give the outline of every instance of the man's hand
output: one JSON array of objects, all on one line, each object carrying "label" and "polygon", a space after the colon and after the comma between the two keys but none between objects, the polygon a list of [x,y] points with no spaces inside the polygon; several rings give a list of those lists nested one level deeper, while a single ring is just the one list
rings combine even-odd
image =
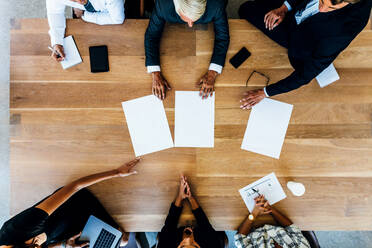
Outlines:
[{"label": "man's hand", "polygon": [[270,30],[272,30],[276,27],[284,20],[285,16],[288,11],[288,9],[284,3],[282,6],[267,13],[264,17],[265,27]]},{"label": "man's hand", "polygon": [[152,72],[152,78],[153,82],[152,87],[152,93],[156,96],[161,100],[164,100],[166,96],[166,92],[167,90],[171,90],[171,88],[168,82],[164,78],[160,72],[159,71],[157,72]]},{"label": "man's hand", "polygon": [[135,174],[137,174],[137,171],[132,171],[133,168],[139,163],[141,158],[137,158],[131,161],[126,163],[118,168],[117,169],[118,175],[121,177],[129,176]]},{"label": "man's hand", "polygon": [[261,90],[252,90],[244,93],[244,97],[241,101],[240,99],[241,106],[239,107],[242,109],[249,109],[251,108],[258,103],[263,99],[266,97],[265,93],[263,89],[259,89]]},{"label": "man's hand", "polygon": [[201,99],[205,99],[209,96],[212,96],[213,94],[215,81],[217,77],[218,73],[217,72],[212,70],[208,70],[208,72],[201,78],[199,82],[200,91],[199,95],[203,98]]},{"label": "man's hand", "polygon": [[78,239],[80,237],[81,233],[78,234],[72,237],[66,241],[66,248],[80,248],[87,247],[89,246],[89,242],[86,242],[82,244],[76,244],[76,239]]},{"label": "man's hand", "polygon": [[82,18],[82,17],[84,14],[84,10],[82,10],[77,8],[73,8],[74,13],[77,18]]},{"label": "man's hand", "polygon": [[264,197],[265,196],[261,195],[256,198],[255,199],[255,203],[256,203],[254,208],[252,212],[252,214],[255,218],[261,215],[270,214],[272,210],[271,211],[271,207],[268,202]]},{"label": "man's hand", "polygon": [[57,44],[53,46],[53,49],[58,52],[57,53],[53,52],[52,51],[51,57],[57,61],[58,62],[59,62],[65,59],[64,49],[62,45]]}]

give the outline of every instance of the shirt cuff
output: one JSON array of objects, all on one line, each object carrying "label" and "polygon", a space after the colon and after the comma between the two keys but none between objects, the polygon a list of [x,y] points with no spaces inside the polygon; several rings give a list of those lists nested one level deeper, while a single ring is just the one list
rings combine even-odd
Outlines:
[{"label": "shirt cuff", "polygon": [[147,66],[147,72],[150,73],[154,72],[161,71],[160,66],[158,65],[154,65],[156,66]]},{"label": "shirt cuff", "polygon": [[267,94],[266,90],[266,87],[263,88],[266,98],[267,97],[271,97]]},{"label": "shirt cuff", "polygon": [[284,6],[285,4],[289,12],[292,8],[291,5],[287,2],[289,1],[285,1],[284,4]]},{"label": "shirt cuff", "polygon": [[215,71],[219,74],[221,74],[223,67],[220,65],[213,63],[211,63],[209,67],[209,70],[211,70]]}]

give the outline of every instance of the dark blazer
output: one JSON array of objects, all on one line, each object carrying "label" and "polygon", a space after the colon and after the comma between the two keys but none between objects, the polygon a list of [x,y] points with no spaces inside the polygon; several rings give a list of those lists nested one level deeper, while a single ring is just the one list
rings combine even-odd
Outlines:
[{"label": "dark blazer", "polygon": [[291,14],[285,18],[293,18],[292,24],[290,25],[289,40],[288,55],[291,65],[294,67],[295,71],[287,77],[277,82],[266,87],[266,92],[271,96],[291,91],[307,84],[332,63],[336,58],[351,42],[363,29],[366,25],[370,16],[372,0],[364,0],[355,4],[350,4],[341,9],[325,13],[319,13],[306,19],[299,26],[295,23],[293,15],[297,10],[305,8],[309,0],[287,0],[292,7]]},{"label": "dark blazer", "polygon": [[[176,248],[181,243],[184,228],[179,228],[177,227],[180,216],[182,212],[182,207],[177,207],[172,203],[167,217],[164,226],[159,234],[159,239],[157,248]],[[194,237],[196,242],[203,248],[224,248],[223,239],[219,233],[220,232],[215,231],[208,220],[208,219],[203,210],[199,207],[198,209],[192,211],[194,215],[198,225],[198,227],[194,229]]]},{"label": "dark blazer", "polygon": [[[162,33],[164,28],[165,22],[174,23],[185,23],[176,12],[173,0],[156,0],[154,9],[145,34],[145,44],[146,66],[160,65],[159,46]],[[205,13],[194,24],[204,24],[212,22],[214,23],[215,40],[213,54],[210,62],[223,66],[224,66],[227,51],[229,44],[229,29],[226,12],[226,4],[225,0],[208,0],[207,3]]]}]

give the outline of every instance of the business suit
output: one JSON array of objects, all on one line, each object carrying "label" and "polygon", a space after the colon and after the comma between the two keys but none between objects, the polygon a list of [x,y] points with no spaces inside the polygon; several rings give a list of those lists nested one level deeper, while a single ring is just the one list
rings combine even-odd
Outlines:
[{"label": "business suit", "polygon": [[277,82],[266,87],[265,90],[268,96],[272,96],[294,90],[308,83],[332,63],[336,58],[362,30],[366,25],[370,16],[372,0],[364,0],[355,4],[350,4],[340,9],[324,13],[318,13],[297,24],[294,16],[297,11],[304,9],[310,0],[287,0],[293,9],[287,14],[282,23],[271,31],[265,28],[264,17],[267,12],[279,7],[283,4],[283,0],[257,0],[252,2],[247,2],[242,5],[239,10],[240,17],[246,19],[273,40],[282,46],[287,48],[289,60],[295,71],[285,78]]},{"label": "business suit", "polygon": [[[145,35],[145,44],[146,66],[160,66],[160,61],[159,48],[161,36],[166,22],[173,23],[185,23],[176,12],[173,0],[156,0],[154,9],[148,26]],[[226,5],[225,0],[207,0],[206,9],[203,15],[194,24],[204,24],[212,22],[214,23],[215,38],[213,54],[210,62],[223,67],[224,65],[229,43],[229,28],[225,9]]]}]

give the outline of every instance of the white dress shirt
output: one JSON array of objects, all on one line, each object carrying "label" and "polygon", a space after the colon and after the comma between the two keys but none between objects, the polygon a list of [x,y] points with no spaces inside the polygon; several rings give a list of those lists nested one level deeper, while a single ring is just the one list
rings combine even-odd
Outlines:
[{"label": "white dress shirt", "polygon": [[[123,24],[125,16],[124,13],[124,0],[89,0],[97,12],[92,12],[84,11],[84,15],[81,17],[84,21],[93,23],[101,25],[114,24]],[[46,0],[47,14],[49,24],[50,28],[49,32],[51,39],[51,43],[53,47],[56,43],[62,45],[65,34],[66,23],[65,16],[65,10],[66,6],[80,9],[85,10],[84,6],[75,2],[68,0]]]},{"label": "white dress shirt", "polygon": [[[305,9],[297,11],[295,14],[295,17],[297,25],[298,25],[305,20],[310,17],[318,13],[319,13],[319,0],[312,0],[306,5]],[[286,1],[285,0],[284,5],[287,7],[288,11],[291,11],[292,9],[291,5]],[[266,87],[265,86],[264,91],[266,97],[270,97],[269,96],[266,91]]]}]

